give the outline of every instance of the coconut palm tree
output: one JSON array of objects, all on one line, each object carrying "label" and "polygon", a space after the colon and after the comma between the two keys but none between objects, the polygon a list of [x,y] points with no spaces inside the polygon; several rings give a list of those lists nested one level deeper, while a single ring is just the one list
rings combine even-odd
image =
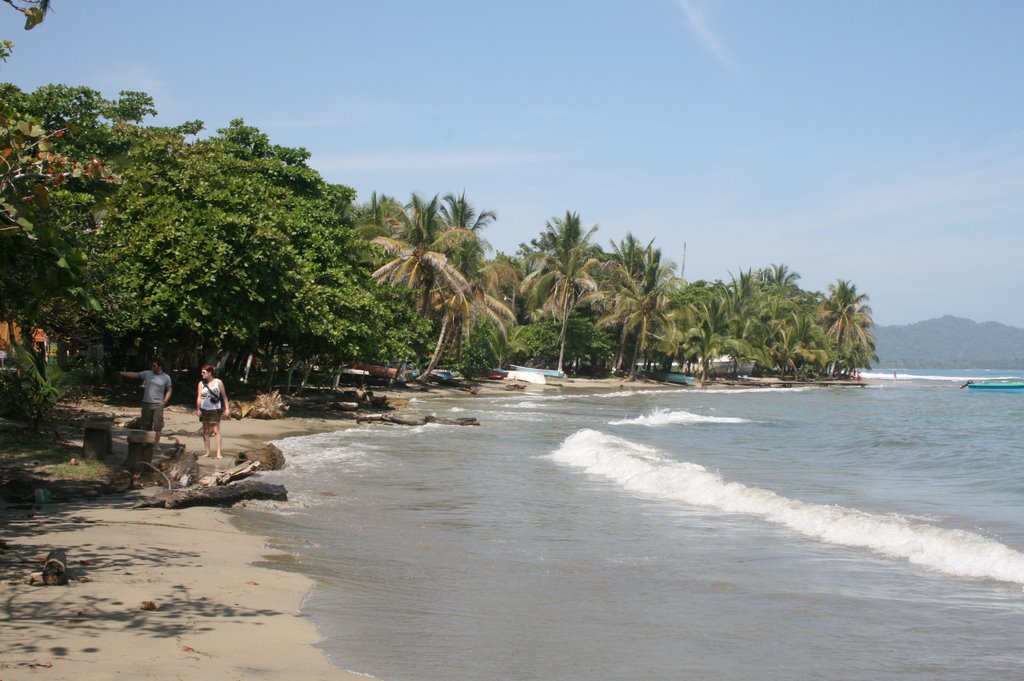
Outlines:
[{"label": "coconut palm tree", "polygon": [[538,242],[546,246],[544,250],[534,252],[529,255],[530,272],[523,281],[523,288],[530,293],[530,300],[533,308],[550,310],[561,323],[558,371],[564,371],[565,349],[570,315],[577,306],[595,298],[598,285],[593,276],[600,262],[597,257],[598,247],[591,242],[591,238],[598,229],[596,225],[584,232],[578,213],[567,211],[564,217],[549,220]]},{"label": "coconut palm tree", "polygon": [[440,327],[434,351],[428,364],[417,380],[425,382],[439,363],[445,351],[456,343],[472,320],[482,316],[492,319],[504,329],[504,322],[514,317],[513,312],[489,293],[488,278],[484,275],[486,242],[481,241],[478,232],[495,217],[491,210],[478,214],[463,197],[446,196],[444,205],[436,194],[430,202],[413,193],[409,202],[393,221],[391,235],[375,237],[373,241],[394,257],[372,274],[375,279],[407,287],[413,290],[420,314],[437,318]]},{"label": "coconut palm tree", "polygon": [[[635,279],[640,277],[643,267],[643,252],[644,248],[640,241],[630,232],[619,242],[610,241],[612,250],[608,255],[608,261],[604,264],[613,274],[613,280],[608,283],[614,287],[615,281],[621,277]],[[602,325],[618,325],[618,331],[619,339],[615,356],[613,362],[613,369],[617,372],[621,370],[625,359],[627,344],[630,338],[629,329],[616,314],[608,314],[601,321]],[[613,292],[606,300],[612,313],[616,310],[615,300],[616,296]]]},{"label": "coconut palm tree", "polygon": [[636,339],[628,379],[635,380],[638,358],[642,355],[646,356],[655,337],[667,338],[671,336],[674,324],[668,293],[679,281],[674,275],[675,264],[670,261],[662,261],[662,251],[649,245],[638,252],[638,260],[617,263],[613,270],[613,280],[616,290],[614,297],[614,310],[601,321],[621,323],[624,337],[628,333],[635,334]]},{"label": "coconut palm tree", "polygon": [[783,292],[790,294],[798,290],[798,285],[801,275],[792,270],[784,264],[773,264],[766,268],[759,270],[757,274],[758,278],[770,287]]},{"label": "coconut palm tree", "polygon": [[787,318],[774,335],[769,348],[769,356],[778,368],[784,379],[788,369],[792,367],[794,378],[798,378],[804,365],[824,366],[828,359],[823,333],[810,315],[794,311]]},{"label": "coconut palm tree", "polygon": [[482,230],[498,218],[494,210],[479,211],[467,200],[464,192],[458,196],[451,194],[445,196],[438,214],[446,232],[463,235],[449,252],[449,260],[463,275],[469,284],[468,295],[450,296],[448,300],[451,314],[450,343],[454,348],[463,338],[467,338],[477,319],[488,318],[493,322],[496,329],[503,337],[507,334],[507,326],[515,321],[514,311],[502,299],[499,292],[502,284],[515,274],[505,261],[495,261],[487,258],[492,249],[490,245],[481,235]]},{"label": "coconut palm tree", "polygon": [[867,294],[858,294],[854,283],[844,280],[838,280],[828,286],[829,295],[820,302],[818,313],[820,322],[825,333],[834,343],[836,352],[833,370],[849,371],[855,369],[859,364],[877,360],[875,353],[875,338],[871,331],[874,326],[871,309],[867,304],[869,298]]},{"label": "coconut palm tree", "polygon": [[430,368],[419,377],[425,381],[440,358],[440,350],[444,348],[452,318],[446,306],[458,303],[461,297],[469,295],[470,284],[463,275],[448,259],[446,253],[463,241],[475,237],[472,232],[446,228],[440,216],[440,199],[436,195],[429,201],[414,193],[409,202],[390,222],[391,235],[374,237],[373,241],[393,257],[372,274],[375,279],[411,289],[416,299],[419,312],[424,316],[440,316],[440,332]]},{"label": "coconut palm tree", "polygon": [[448,259],[447,255],[458,243],[476,236],[466,230],[446,229],[440,215],[440,199],[436,195],[428,202],[414,192],[405,208],[395,218],[390,236],[376,236],[373,241],[394,257],[373,273],[375,279],[407,287],[415,291],[419,312],[425,316],[430,316],[441,290],[460,290],[468,287],[468,283],[462,274]]}]

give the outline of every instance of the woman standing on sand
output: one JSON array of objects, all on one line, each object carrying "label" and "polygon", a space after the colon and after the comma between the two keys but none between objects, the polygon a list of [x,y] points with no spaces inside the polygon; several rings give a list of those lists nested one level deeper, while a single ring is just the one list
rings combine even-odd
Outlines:
[{"label": "woman standing on sand", "polygon": [[230,408],[225,388],[223,382],[215,377],[213,365],[207,364],[201,368],[201,380],[197,387],[196,412],[202,422],[205,451],[205,456],[210,458],[210,441],[211,435],[215,438],[216,450],[216,459],[222,458],[220,424],[223,412],[227,414],[227,419],[230,419]]}]

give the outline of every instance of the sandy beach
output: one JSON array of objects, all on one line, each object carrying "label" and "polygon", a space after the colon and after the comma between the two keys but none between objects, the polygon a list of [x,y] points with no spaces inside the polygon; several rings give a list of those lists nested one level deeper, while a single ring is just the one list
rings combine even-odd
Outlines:
[{"label": "sandy beach", "polygon": [[[264,537],[247,535],[234,527],[228,514],[212,507],[177,510],[131,508],[134,499],[145,491],[122,496],[102,496],[98,501],[4,508],[0,533],[0,586],[6,606],[0,616],[5,631],[0,656],[0,679],[107,679],[130,675],[161,679],[346,679],[367,677],[336,670],[314,646],[319,632],[298,610],[314,583],[301,575],[252,566],[269,556]],[[275,420],[234,420],[223,423],[223,460],[200,458],[201,467],[210,470],[228,467],[238,453],[284,437],[354,427],[354,420],[328,416],[290,416]],[[176,440],[201,457],[203,444],[198,422],[191,409],[178,405],[167,409],[163,446],[170,447]],[[527,386],[529,392],[606,392],[624,389],[661,389],[673,386],[617,380],[567,380],[556,386]],[[45,555],[55,547],[67,550],[68,586],[43,586],[39,579]],[[427,392],[391,393],[400,399],[430,399],[453,393],[453,389],[432,389]],[[135,409],[113,410],[117,424],[137,415]],[[496,383],[483,389],[484,394],[517,394]],[[125,446],[126,429],[114,428],[115,449]]]},{"label": "sandy beach", "polygon": [[[319,638],[316,628],[298,610],[314,582],[298,574],[252,566],[270,556],[264,538],[236,530],[228,513],[208,506],[178,510],[131,508],[137,496],[155,488],[120,496],[105,496],[95,501],[4,508],[0,513],[0,589],[6,606],[0,615],[4,633],[0,654],[0,679],[78,680],[124,678],[177,679],[366,679],[333,668],[313,645]],[[354,422],[334,419],[287,417],[275,420],[246,419],[224,422],[223,460],[200,458],[201,469],[227,468],[239,452],[289,436],[348,427]],[[201,457],[204,448],[197,418],[189,408],[175,405],[166,411],[164,447],[176,440]],[[67,551],[68,586],[42,586],[41,569],[48,552],[58,547]],[[111,408],[117,424],[136,416],[137,410]],[[126,429],[114,427],[114,450],[125,448]]]}]

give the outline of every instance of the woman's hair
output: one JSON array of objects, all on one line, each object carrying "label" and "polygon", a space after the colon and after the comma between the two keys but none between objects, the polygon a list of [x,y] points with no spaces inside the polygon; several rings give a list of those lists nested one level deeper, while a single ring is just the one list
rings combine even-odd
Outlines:
[{"label": "woman's hair", "polygon": [[209,364],[204,364],[200,369],[208,372],[211,378],[215,377],[215,370],[213,366]]}]

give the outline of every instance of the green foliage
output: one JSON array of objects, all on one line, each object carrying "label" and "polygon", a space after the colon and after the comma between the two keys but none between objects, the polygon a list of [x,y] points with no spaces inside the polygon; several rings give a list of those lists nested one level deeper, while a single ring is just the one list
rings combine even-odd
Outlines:
[{"label": "green foliage", "polygon": [[[515,327],[510,334],[509,362],[515,364],[545,367],[552,367],[557,364],[561,348],[560,338],[562,325],[557,321],[545,321]],[[566,328],[565,356],[567,366],[578,360],[595,365],[606,363],[614,350],[615,344],[614,339],[608,334],[596,328],[593,321],[580,315],[572,315]]]},{"label": "green foliage", "polygon": [[81,384],[81,377],[73,372],[64,373],[55,362],[49,362],[43,353],[20,346],[15,346],[13,353],[8,359],[11,369],[0,372],[0,392],[13,409],[25,418],[32,429],[37,431],[42,423],[56,406],[63,394],[72,386]]},{"label": "green foliage", "polygon": [[30,319],[37,313],[40,304],[62,298],[73,298],[85,307],[95,307],[95,302],[81,284],[86,261],[67,227],[54,220],[55,211],[51,205],[54,189],[70,181],[116,181],[98,159],[81,164],[62,154],[57,147],[66,129],[48,130],[36,119],[21,115],[6,104],[0,112],[0,315],[8,319],[15,317]]}]

